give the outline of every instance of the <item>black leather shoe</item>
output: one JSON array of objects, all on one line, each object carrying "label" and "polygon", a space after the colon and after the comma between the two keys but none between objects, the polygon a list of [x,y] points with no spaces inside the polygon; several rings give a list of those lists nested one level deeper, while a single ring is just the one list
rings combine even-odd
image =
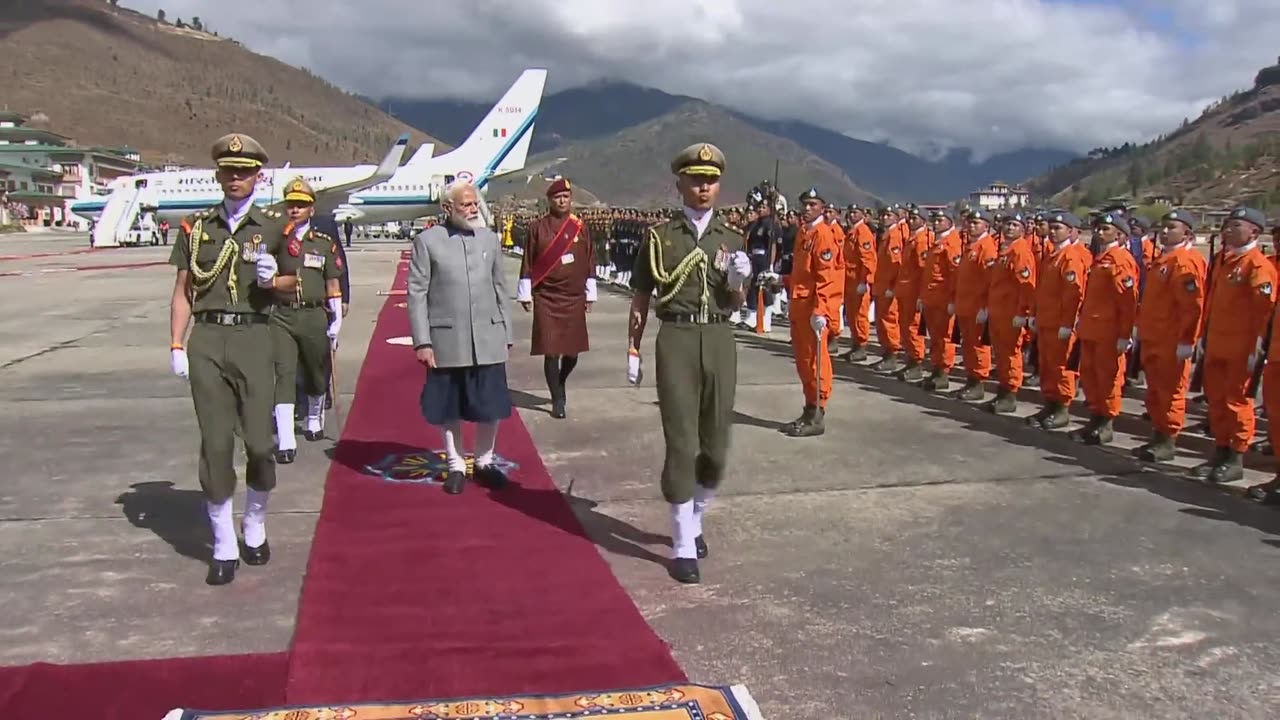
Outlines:
[{"label": "black leather shoe", "polygon": [[709,555],[709,549],[702,535],[700,535],[695,538],[695,545],[697,557],[699,559],[706,559]]},{"label": "black leather shoe", "polygon": [[292,464],[295,460],[296,454],[296,450],[292,449],[285,450],[277,450],[275,454],[275,459],[278,464]]},{"label": "black leather shoe", "polygon": [[678,582],[685,584],[696,584],[700,583],[700,573],[696,559],[677,558],[671,561],[669,569],[669,575]]},{"label": "black leather shoe", "polygon": [[305,440],[313,442],[318,441],[324,438],[324,430],[316,431],[305,430],[304,433]]},{"label": "black leather shoe", "polygon": [[490,489],[500,489],[506,486],[509,481],[505,474],[496,465],[478,466],[474,466],[474,477],[477,482]]},{"label": "black leather shoe", "polygon": [[230,583],[234,580],[235,574],[240,562],[237,558],[233,560],[213,560],[210,565],[209,571],[206,580],[206,584],[214,586],[225,585]]},{"label": "black leather shoe", "polygon": [[456,495],[462,493],[466,482],[466,477],[465,473],[451,470],[448,474],[444,483],[444,491],[448,494]]},{"label": "black leather shoe", "polygon": [[553,402],[551,413],[550,413],[553,418],[559,419],[563,419],[567,416],[565,405],[562,401],[557,400]]},{"label": "black leather shoe", "polygon": [[255,566],[262,566],[269,562],[271,555],[269,543],[265,540],[261,546],[253,548],[241,543],[241,556],[246,565]]}]

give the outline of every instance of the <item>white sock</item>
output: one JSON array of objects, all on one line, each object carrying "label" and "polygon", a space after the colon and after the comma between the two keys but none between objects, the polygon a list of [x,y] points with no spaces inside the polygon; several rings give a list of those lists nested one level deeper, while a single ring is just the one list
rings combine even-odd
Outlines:
[{"label": "white sock", "polygon": [[758,318],[758,314],[754,311],[748,313],[745,323],[753,328],[756,326]]},{"label": "white sock", "polygon": [[213,556],[215,560],[231,560],[238,559],[239,555],[238,543],[233,520],[233,502],[229,499],[221,503],[206,502],[207,510],[212,527],[214,542],[214,549]]},{"label": "white sock", "polygon": [[281,450],[296,450],[297,446],[294,428],[294,404],[277,404],[274,409],[274,414],[276,426],[276,432],[278,439],[277,447]]},{"label": "white sock", "polygon": [[768,310],[764,316],[763,325],[764,332],[769,333],[772,329],[772,319],[773,313]]},{"label": "white sock", "polygon": [[498,422],[476,424],[476,429],[474,453],[476,466],[485,467],[493,464]]},{"label": "white sock", "polygon": [[739,310],[735,310],[735,311],[731,313],[729,320],[730,324],[736,324],[740,321],[741,317],[741,313]]},{"label": "white sock", "polygon": [[702,522],[704,514],[712,499],[715,491],[699,485],[696,489],[693,501],[693,509],[692,516],[693,522],[692,527],[695,538],[703,534]]},{"label": "white sock", "polygon": [[267,514],[267,507],[270,493],[253,489],[247,487],[246,494],[246,502],[242,525],[242,529],[245,545],[251,548],[261,547],[266,542],[266,532],[265,525]]},{"label": "white sock", "polygon": [[449,470],[459,472],[466,472],[466,461],[460,451],[461,441],[461,422],[454,421],[444,425],[444,432],[445,448]]},{"label": "white sock", "polygon": [[308,409],[305,426],[307,431],[312,432],[320,432],[323,428],[323,420],[324,396],[311,396],[307,396],[308,404]]},{"label": "white sock", "polygon": [[672,527],[673,557],[679,559],[696,559],[696,554],[694,518],[694,502],[690,500],[683,503],[671,505]]}]

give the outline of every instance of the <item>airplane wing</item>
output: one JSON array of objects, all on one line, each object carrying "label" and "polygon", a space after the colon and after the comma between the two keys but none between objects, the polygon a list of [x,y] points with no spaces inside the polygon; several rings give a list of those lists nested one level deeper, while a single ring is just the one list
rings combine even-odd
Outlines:
[{"label": "airplane wing", "polygon": [[525,175],[526,183],[527,184],[550,168],[557,166],[567,161],[568,157],[562,157],[551,160],[541,161],[531,164],[527,164],[522,168],[505,172],[498,173],[492,176],[493,179],[505,178],[514,175],[521,174]]},{"label": "airplane wing", "polygon": [[[334,185],[315,187],[316,199],[316,214],[330,212],[339,204],[347,201],[350,194],[387,181],[394,175],[407,148],[409,136],[405,134],[400,136],[388,153],[372,173],[364,178]],[[272,209],[283,210],[284,204],[282,199],[272,204]]]}]

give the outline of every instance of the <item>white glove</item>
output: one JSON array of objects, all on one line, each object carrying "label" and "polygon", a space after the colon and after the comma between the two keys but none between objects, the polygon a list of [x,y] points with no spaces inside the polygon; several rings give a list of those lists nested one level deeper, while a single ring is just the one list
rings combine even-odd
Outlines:
[{"label": "white glove", "polygon": [[184,349],[176,348],[171,350],[171,370],[177,376],[185,379],[189,379],[189,365],[187,353]]},{"label": "white glove", "polygon": [[1123,354],[1128,352],[1132,347],[1133,343],[1131,339],[1126,337],[1117,340],[1116,347],[1117,354]]},{"label": "white glove", "polygon": [[629,384],[638,385],[642,379],[641,358],[639,354],[628,353],[628,360],[627,376]]},{"label": "white glove", "polygon": [[750,259],[746,253],[741,251],[733,253],[728,271],[728,282],[731,288],[737,289],[743,286],[751,274],[751,266]]},{"label": "white glove", "polygon": [[868,287],[866,283],[859,283],[855,289],[855,294],[860,295],[864,295],[868,292]]},{"label": "white glove", "polygon": [[822,315],[812,315],[810,321],[810,325],[815,332],[819,332],[826,328],[828,323],[827,318]]},{"label": "white glove", "polygon": [[922,312],[923,310],[923,303],[922,299],[917,299],[916,304],[916,308],[917,312]]},{"label": "white glove", "polygon": [[954,303],[949,303],[946,308],[948,316],[954,316],[956,311],[956,307]]},{"label": "white glove", "polygon": [[268,288],[272,287],[272,281],[278,273],[278,266],[274,256],[267,254],[261,254],[256,263],[257,284],[261,287]]},{"label": "white glove", "polygon": [[1061,341],[1065,341],[1069,339],[1073,331],[1071,327],[1060,327],[1058,330],[1058,339]]},{"label": "white glove", "polygon": [[987,321],[989,316],[988,309],[983,308],[978,311],[976,318],[976,322],[980,324]]},{"label": "white glove", "polygon": [[1012,325],[1015,329],[1019,329],[1023,328],[1027,326],[1027,318],[1024,316],[1014,316],[1012,319]]},{"label": "white glove", "polygon": [[1194,352],[1194,346],[1189,344],[1179,344],[1176,348],[1175,354],[1177,361],[1183,361],[1191,358]]},{"label": "white glove", "polygon": [[893,299],[894,297],[894,293],[892,289],[888,290],[885,291],[884,297],[887,299]]},{"label": "white glove", "polygon": [[1027,320],[1027,325],[1028,329],[1032,332],[1037,332],[1037,325],[1035,317],[1028,317]]}]

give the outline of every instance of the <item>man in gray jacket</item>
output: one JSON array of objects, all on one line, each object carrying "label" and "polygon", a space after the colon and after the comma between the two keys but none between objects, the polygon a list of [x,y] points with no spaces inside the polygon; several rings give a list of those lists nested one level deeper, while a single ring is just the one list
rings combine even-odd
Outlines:
[{"label": "man in gray jacket", "polygon": [[461,451],[461,421],[475,422],[474,479],[494,489],[504,486],[507,479],[493,461],[498,422],[512,413],[505,366],[512,340],[509,294],[503,268],[499,237],[483,223],[477,190],[468,183],[456,182],[445,188],[440,201],[447,221],[423,231],[415,238],[408,278],[407,307],[417,359],[428,369],[420,400],[422,414],[428,423],[443,428],[449,470],[444,486],[446,493],[461,494],[466,482],[466,464]]}]

